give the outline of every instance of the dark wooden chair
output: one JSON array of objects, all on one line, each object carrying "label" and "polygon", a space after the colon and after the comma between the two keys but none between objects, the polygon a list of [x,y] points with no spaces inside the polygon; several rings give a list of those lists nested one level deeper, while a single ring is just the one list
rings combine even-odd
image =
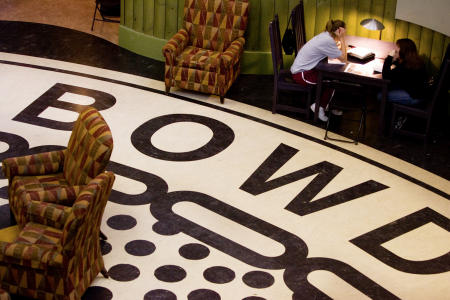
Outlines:
[{"label": "dark wooden chair", "polygon": [[[94,14],[91,27],[91,31],[93,30],[95,21],[111,22],[115,23],[119,23],[120,21],[116,19],[112,19],[109,17],[120,17],[120,0],[96,0]],[[101,19],[96,18],[97,11],[100,13]]]},{"label": "dark wooden chair", "polygon": [[[328,110],[330,111],[326,127],[324,139],[329,140],[352,143],[357,145],[361,136],[365,136],[366,127],[367,105],[367,94],[366,90],[362,85],[335,81],[323,82],[324,85],[335,90],[336,94],[331,100],[328,105]],[[332,110],[342,110],[344,115],[343,120],[355,122],[359,123],[359,126],[352,139],[346,139],[330,137],[329,132],[330,124],[334,118],[338,118],[331,113]],[[354,114],[360,114],[358,119],[352,118]],[[351,118],[345,117],[347,115],[352,116]]]},{"label": "dark wooden chair", "polygon": [[[269,30],[274,76],[274,88],[272,113],[275,113],[279,110],[294,112],[305,114],[307,118],[309,118],[310,106],[312,99],[313,88],[309,86],[304,87],[297,83],[292,79],[292,75],[289,69],[284,69],[282,49],[279,24],[278,15],[275,15],[274,20],[269,23]],[[280,94],[283,92],[294,93],[295,97],[306,96],[305,107],[300,107],[296,105],[279,104]]]},{"label": "dark wooden chair", "polygon": [[298,5],[297,5],[292,9],[291,14],[291,22],[295,37],[296,39],[296,43],[295,54],[296,56],[298,52],[303,46],[306,42],[306,36],[304,12],[304,7],[303,0],[300,0]]},{"label": "dark wooden chair", "polygon": [[[427,144],[431,126],[433,114],[438,101],[444,93],[446,96],[449,86],[450,50],[450,45],[448,45],[439,71],[432,87],[431,98],[418,106],[410,106],[398,104],[393,104],[391,121],[390,132],[390,137],[395,133],[409,136],[424,139],[424,143]],[[395,121],[398,114],[402,114],[402,115],[425,121],[425,127],[423,132],[412,131],[405,126],[398,128],[395,127]],[[414,129],[417,129],[415,125]]]}]

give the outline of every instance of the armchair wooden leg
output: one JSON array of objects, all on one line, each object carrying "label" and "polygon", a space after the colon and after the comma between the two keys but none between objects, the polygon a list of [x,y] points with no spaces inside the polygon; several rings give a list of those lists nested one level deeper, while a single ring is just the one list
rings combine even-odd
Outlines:
[{"label": "armchair wooden leg", "polygon": [[224,104],[224,96],[220,95],[220,103],[223,104]]},{"label": "armchair wooden leg", "polygon": [[104,266],[101,271],[100,271],[102,275],[106,278],[109,278],[109,275],[106,269],[105,268]]},{"label": "armchair wooden leg", "polygon": [[169,94],[171,87],[170,86],[166,86],[165,92],[167,96]]},{"label": "armchair wooden leg", "polygon": [[11,209],[10,210],[10,225],[12,226],[17,224],[17,222],[13,213]]},{"label": "armchair wooden leg", "polygon": [[99,234],[101,239],[103,240],[107,240],[107,237],[101,230]]}]

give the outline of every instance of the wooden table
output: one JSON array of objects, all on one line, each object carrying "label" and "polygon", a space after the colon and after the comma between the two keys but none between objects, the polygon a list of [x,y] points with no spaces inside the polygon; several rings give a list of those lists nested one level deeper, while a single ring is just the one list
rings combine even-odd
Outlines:
[{"label": "wooden table", "polygon": [[387,98],[388,85],[390,81],[382,78],[381,74],[358,74],[345,71],[349,68],[349,63],[343,64],[330,64],[326,62],[320,62],[316,67],[318,74],[317,91],[316,93],[314,121],[317,122],[319,108],[319,104],[322,92],[323,82],[325,79],[330,80],[335,80],[346,83],[355,83],[363,86],[381,88],[382,96],[380,106],[379,129],[380,133],[384,133],[385,123],[385,114]]}]

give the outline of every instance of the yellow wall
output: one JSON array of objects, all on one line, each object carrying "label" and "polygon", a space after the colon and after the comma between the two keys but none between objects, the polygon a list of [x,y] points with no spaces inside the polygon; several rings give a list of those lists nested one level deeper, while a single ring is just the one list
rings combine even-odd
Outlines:
[{"label": "yellow wall", "polygon": [[[441,62],[446,46],[450,41],[449,37],[418,25],[394,19],[395,14],[396,0],[304,0],[306,33],[308,39],[322,31],[328,18],[341,19],[346,22],[348,34],[379,39],[379,32],[366,30],[358,24],[364,18],[373,17],[383,22],[386,28],[382,32],[382,40],[393,42],[397,39],[407,37],[415,41],[420,53],[426,58],[429,71],[433,73],[437,70]],[[121,24],[119,34],[119,45],[142,55],[162,60],[161,48],[168,39],[175,34],[182,25],[184,0],[121,0]],[[268,74],[272,73],[272,67],[268,29],[268,24],[275,14],[279,14],[280,22],[280,28],[284,31],[291,9],[297,4],[299,0],[250,0],[250,13],[248,29],[246,35],[246,43],[244,56],[242,60],[242,73]],[[288,56],[285,62],[290,63],[293,58]]]}]

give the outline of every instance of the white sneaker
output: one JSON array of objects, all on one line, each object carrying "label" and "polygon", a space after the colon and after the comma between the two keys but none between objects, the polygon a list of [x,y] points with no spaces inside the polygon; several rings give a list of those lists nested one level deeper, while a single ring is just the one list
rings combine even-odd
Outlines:
[{"label": "white sneaker", "polygon": [[331,113],[334,115],[339,116],[343,115],[343,111],[341,110],[340,110],[335,109],[331,110]]},{"label": "white sneaker", "polygon": [[[328,121],[328,117],[325,115],[325,111],[323,107],[319,107],[319,110],[318,117],[321,121],[326,122]],[[310,107],[313,112],[315,112],[315,103],[313,103]]]}]

